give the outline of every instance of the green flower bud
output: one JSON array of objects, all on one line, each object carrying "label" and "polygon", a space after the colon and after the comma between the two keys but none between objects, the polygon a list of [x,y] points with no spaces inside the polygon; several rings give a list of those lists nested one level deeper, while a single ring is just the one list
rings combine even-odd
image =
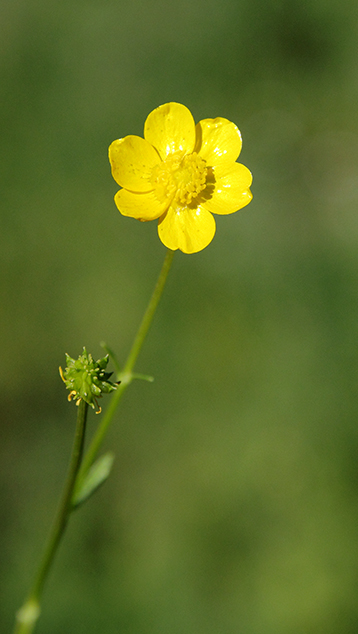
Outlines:
[{"label": "green flower bud", "polygon": [[69,402],[74,397],[77,407],[82,399],[90,405],[93,409],[98,408],[96,413],[100,413],[101,409],[98,405],[97,399],[101,397],[104,393],[109,393],[116,389],[118,383],[113,383],[109,380],[112,374],[105,371],[108,364],[109,358],[108,354],[103,358],[95,362],[90,354],[83,347],[83,354],[76,360],[66,354],[66,367],[64,371],[59,367],[60,375],[70,393],[68,397]]}]

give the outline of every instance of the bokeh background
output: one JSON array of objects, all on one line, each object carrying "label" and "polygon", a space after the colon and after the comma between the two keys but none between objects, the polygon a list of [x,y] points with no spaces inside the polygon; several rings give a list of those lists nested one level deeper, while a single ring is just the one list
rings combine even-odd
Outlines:
[{"label": "bokeh background", "polygon": [[[142,134],[144,119],[153,108],[169,100],[189,106],[196,120],[223,115],[240,126],[244,144],[240,160],[254,172],[254,202],[234,216],[217,218],[217,234],[211,246],[197,255],[176,255],[166,291],[136,370],[155,375],[155,383],[133,383],[104,446],[117,454],[112,476],[98,494],[73,517],[45,591],[38,634],[356,634],[358,627],[358,128],[358,14],[355,0],[214,0],[130,0],[3,0],[0,10],[1,291],[0,314],[1,344],[1,461],[1,632],[11,632],[14,611],[21,605],[52,519],[68,462],[75,416],[57,372],[66,352],[77,357],[84,345],[98,359],[104,339],[124,360],[166,252],[157,235],[156,222],[143,224],[120,216],[112,200],[117,188],[109,173],[106,150],[111,141],[127,134]],[[91,413],[89,433],[99,421]]]}]

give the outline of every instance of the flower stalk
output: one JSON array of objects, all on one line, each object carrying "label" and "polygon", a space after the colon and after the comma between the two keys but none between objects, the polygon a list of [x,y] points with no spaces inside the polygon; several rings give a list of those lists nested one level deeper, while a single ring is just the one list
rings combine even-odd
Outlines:
[{"label": "flower stalk", "polygon": [[52,564],[60,542],[66,528],[72,508],[72,496],[77,476],[83,453],[88,407],[88,403],[82,399],[78,405],[76,429],[71,458],[67,478],[62,497],[52,529],[50,536],[28,597],[23,605],[17,613],[14,634],[31,634],[35,626],[40,613],[40,600],[44,584]]},{"label": "flower stalk", "polygon": [[139,376],[132,373],[137,359],[151,324],[158,305],[161,298],[174,255],[174,251],[168,249],[155,287],[133,343],[127,359],[122,371],[118,373],[118,379],[120,383],[112,397],[111,401],[84,457],[78,476],[78,483],[83,479],[96,458],[97,454],[113,418],[115,412],[125,391],[135,376]]}]

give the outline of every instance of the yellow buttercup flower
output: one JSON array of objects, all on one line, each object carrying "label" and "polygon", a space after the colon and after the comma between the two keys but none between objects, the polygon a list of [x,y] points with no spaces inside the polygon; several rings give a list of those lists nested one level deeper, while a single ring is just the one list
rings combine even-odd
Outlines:
[{"label": "yellow buttercup flower", "polygon": [[145,221],[159,219],[158,228],[159,237],[165,246],[173,250],[179,249],[185,253],[195,253],[205,248],[214,237],[216,226],[213,214],[224,215],[234,213],[249,203],[252,198],[250,187],[253,176],[245,166],[236,162],[241,150],[242,142],[240,133],[235,124],[224,118],[204,119],[196,125],[190,111],[183,105],[172,102],[158,107],[147,116],[144,128],[144,139],[133,135],[114,141],[109,148],[109,157],[114,179],[122,188],[115,196],[115,202],[121,214]]}]

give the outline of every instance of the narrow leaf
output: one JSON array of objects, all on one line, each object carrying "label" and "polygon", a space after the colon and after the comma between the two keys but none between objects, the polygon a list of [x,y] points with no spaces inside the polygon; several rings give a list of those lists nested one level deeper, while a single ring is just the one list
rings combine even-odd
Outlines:
[{"label": "narrow leaf", "polygon": [[114,457],[113,453],[110,452],[97,459],[95,463],[91,466],[83,480],[76,485],[72,500],[73,509],[77,507],[89,498],[105,481],[108,477],[112,468]]}]

